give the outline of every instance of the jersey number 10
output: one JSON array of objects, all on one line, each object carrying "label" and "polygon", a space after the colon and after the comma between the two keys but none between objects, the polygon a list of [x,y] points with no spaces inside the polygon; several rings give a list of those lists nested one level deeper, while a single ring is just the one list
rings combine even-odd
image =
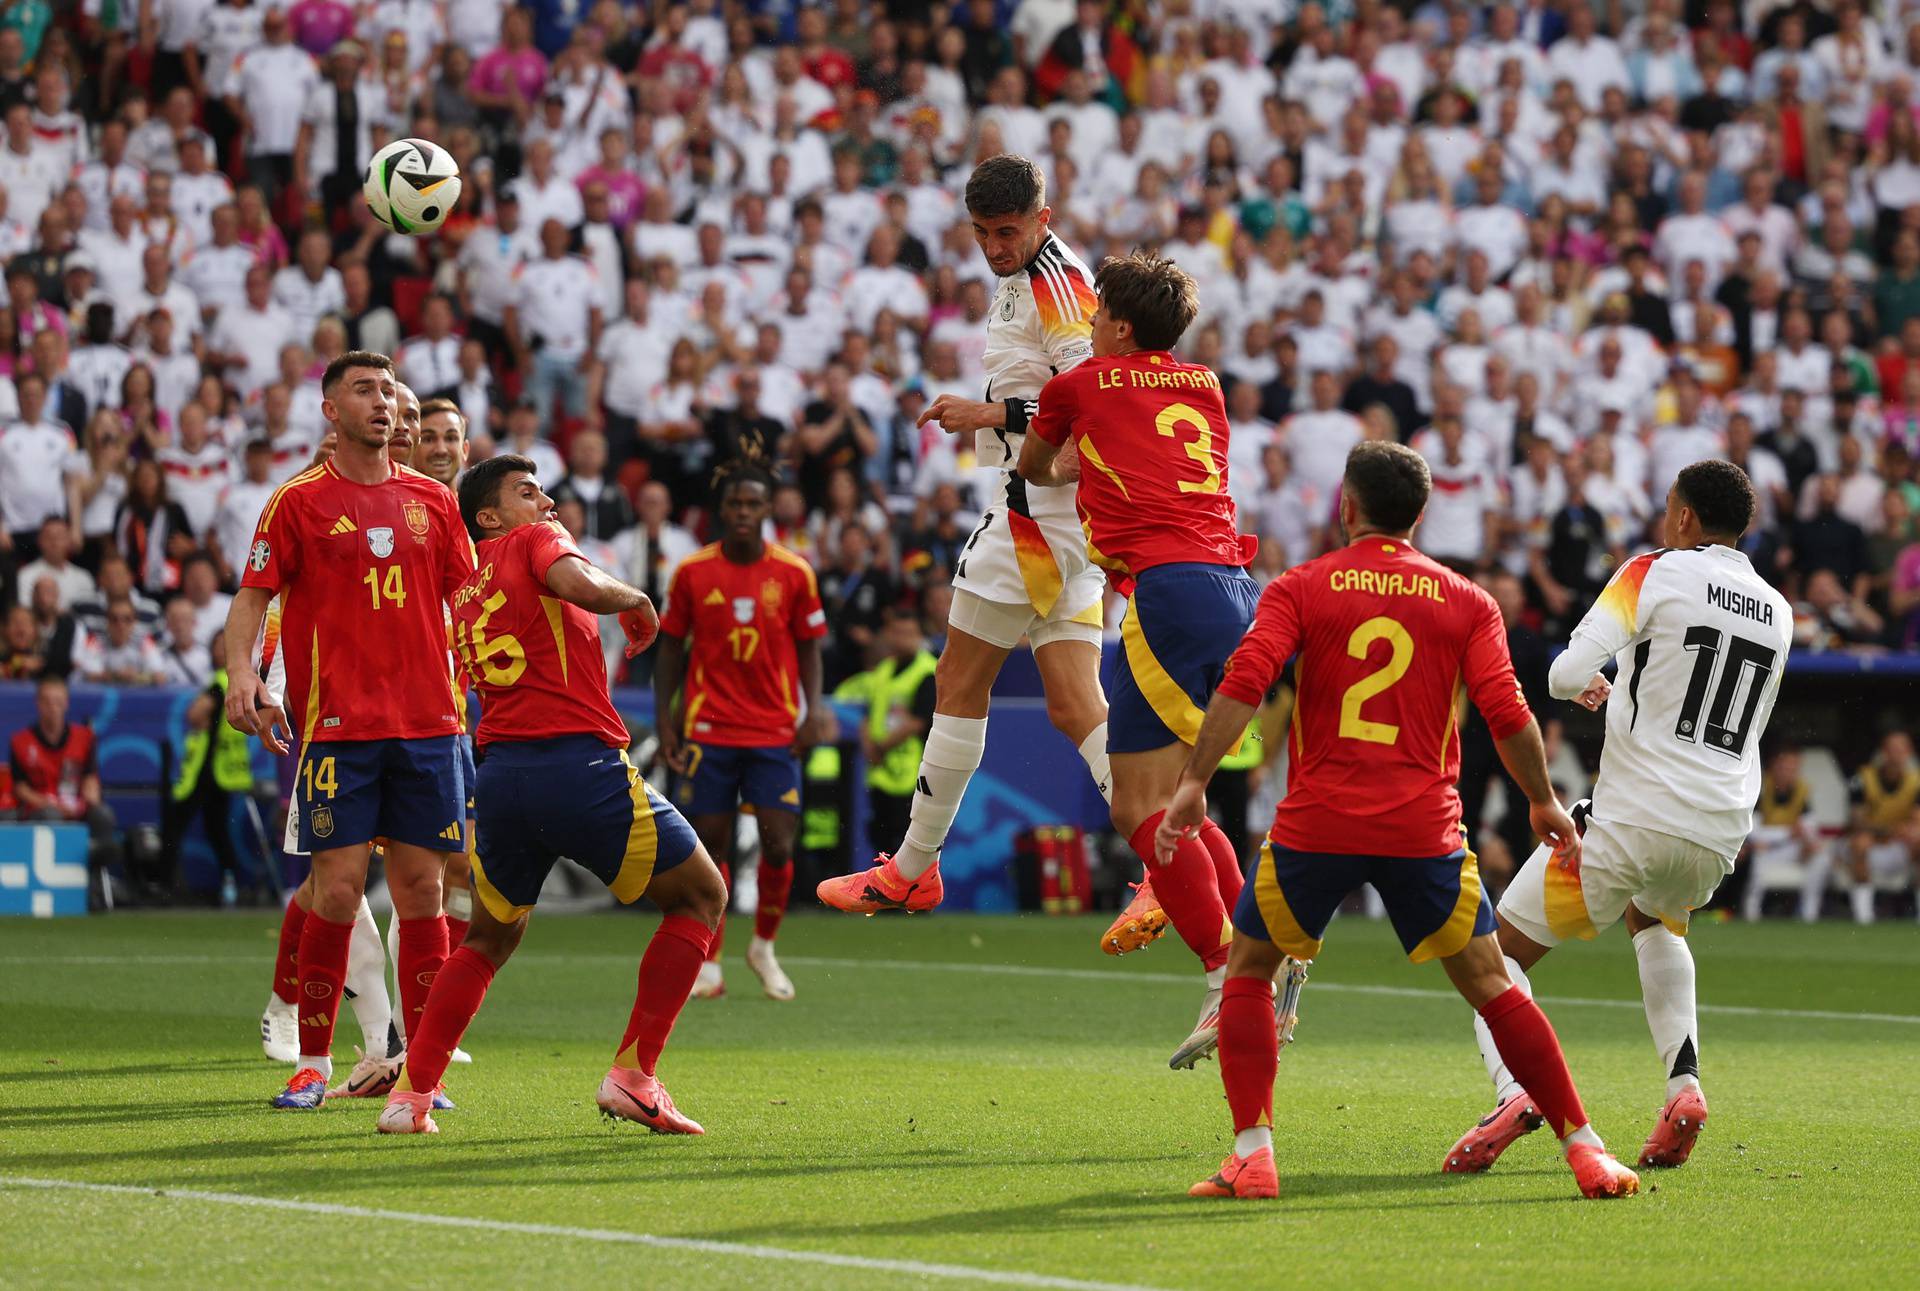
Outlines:
[{"label": "jersey number 10", "polygon": [[[1684,648],[1695,655],[1692,672],[1674,734],[1681,741],[1699,743],[1739,760],[1744,755],[1759,700],[1775,666],[1778,653],[1769,646],[1704,625],[1690,628],[1684,638]],[[1728,724],[1743,681],[1751,678],[1736,724]],[[1701,729],[1702,707],[1706,707],[1704,738]]]}]

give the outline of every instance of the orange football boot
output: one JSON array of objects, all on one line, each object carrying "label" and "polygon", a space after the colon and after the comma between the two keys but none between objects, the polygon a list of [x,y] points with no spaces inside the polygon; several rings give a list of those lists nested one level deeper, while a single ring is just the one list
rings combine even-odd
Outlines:
[{"label": "orange football boot", "polygon": [[1134,894],[1128,905],[1100,937],[1100,948],[1107,954],[1117,956],[1144,948],[1163,935],[1170,921],[1151,887],[1150,876],[1145,876],[1140,883],[1130,885]]},{"label": "orange football boot", "polygon": [[1686,1162],[1707,1120],[1707,1105],[1699,1087],[1689,1087],[1669,1101],[1654,1129],[1644,1144],[1638,1161],[1641,1168],[1657,1167],[1662,1168],[1678,1167]]},{"label": "orange football boot", "polygon": [[869,915],[885,910],[903,910],[908,913],[926,912],[937,906],[944,896],[938,860],[918,878],[910,880],[901,875],[893,856],[882,853],[876,859],[876,864],[868,870],[825,880],[818,885],[815,893],[822,903],[841,911]]},{"label": "orange football boot", "polygon": [[656,1078],[634,1069],[615,1066],[610,1069],[599,1088],[596,1102],[608,1118],[628,1120],[645,1126],[654,1133],[700,1135],[705,1133],[702,1126],[678,1111],[666,1089]]},{"label": "orange football boot", "polygon": [[1443,1173],[1476,1173],[1486,1171],[1514,1141],[1544,1125],[1544,1118],[1523,1091],[1501,1102],[1496,1109],[1460,1138],[1449,1151],[1443,1166]]},{"label": "orange football boot", "polygon": [[1229,1155],[1215,1174],[1193,1185],[1188,1192],[1188,1196],[1209,1198],[1264,1199],[1278,1198],[1279,1183],[1271,1147],[1259,1149],[1248,1157]]},{"label": "orange football boot", "polygon": [[1633,1171],[1621,1164],[1602,1148],[1584,1144],[1573,1144],[1567,1150],[1567,1160],[1574,1173],[1582,1195],[1590,1199],[1618,1198],[1635,1195],[1639,1190],[1639,1178]]}]

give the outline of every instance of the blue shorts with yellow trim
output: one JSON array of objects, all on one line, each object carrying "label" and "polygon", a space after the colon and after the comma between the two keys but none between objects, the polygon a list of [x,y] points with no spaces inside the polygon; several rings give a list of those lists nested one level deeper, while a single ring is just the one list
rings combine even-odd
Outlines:
[{"label": "blue shorts with yellow trim", "polygon": [[689,772],[678,779],[674,797],[681,810],[689,815],[733,814],[742,802],[759,809],[799,812],[801,808],[800,762],[790,746],[748,747],[724,746],[689,742],[688,746]]},{"label": "blue shorts with yellow trim", "polygon": [[623,904],[640,897],[654,875],[671,869],[691,856],[699,844],[689,823],[643,781],[622,750],[610,748],[596,736],[580,734],[533,741],[492,743],[480,763],[476,849],[471,866],[474,890],[494,918],[511,923],[533,906],[555,861],[563,855],[596,874]]},{"label": "blue shorts with yellow trim", "polygon": [[1483,891],[1474,853],[1466,848],[1439,858],[1404,858],[1300,852],[1264,842],[1249,880],[1244,886],[1233,919],[1236,928],[1248,935],[1271,941],[1298,960],[1313,960],[1319,955],[1325,930],[1344,898],[1363,884],[1371,883],[1382,900],[1394,928],[1411,960],[1417,963],[1460,953],[1472,937],[1495,932],[1494,908]]},{"label": "blue shorts with yellow trim", "polygon": [[460,753],[465,737],[449,735],[419,739],[313,742],[304,747],[295,773],[293,797],[299,821],[298,846],[302,853],[371,843],[376,838],[442,851],[464,851],[467,792]]},{"label": "blue shorts with yellow trim", "polygon": [[1139,577],[1121,625],[1123,645],[1109,701],[1108,753],[1143,753],[1177,743],[1194,744],[1208,703],[1230,657],[1253,620],[1260,589],[1242,568],[1202,563],[1182,563],[1151,567]]}]

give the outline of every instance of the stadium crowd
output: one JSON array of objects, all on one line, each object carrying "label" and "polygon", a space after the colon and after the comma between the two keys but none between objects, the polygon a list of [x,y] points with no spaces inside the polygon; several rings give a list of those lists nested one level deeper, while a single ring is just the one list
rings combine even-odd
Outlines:
[{"label": "stadium crowd", "polygon": [[[991,280],[958,197],[974,161],[1007,150],[1034,156],[1047,175],[1054,229],[1085,259],[1154,246],[1199,278],[1204,311],[1187,344],[1227,384],[1234,492],[1263,580],[1326,549],[1344,454],[1365,437],[1412,442],[1435,474],[1422,548],[1494,585],[1515,622],[1550,647],[1564,638],[1626,552],[1655,541],[1667,485],[1686,462],[1724,456],[1748,470],[1763,511],[1742,546],[1794,604],[1800,651],[1920,648],[1920,29],[1909,7],[1757,0],[1384,4],[1369,0],[1029,0],[632,3],[480,0],[89,0],[0,4],[0,606],[0,675],[199,686],[261,503],[321,448],[319,371],[349,347],[390,351],[419,397],[450,396],[468,413],[475,458],[506,448],[535,458],[585,552],[662,601],[674,567],[709,533],[712,467],[744,451],[781,467],[773,536],[815,563],[830,616],[829,687],[873,663],[888,609],[909,598],[938,635],[949,577],[979,505],[969,443],[915,423],[938,394],[979,395]],[[463,169],[461,204],[434,237],[387,235],[356,196],[371,152],[402,135],[437,142]]]}]

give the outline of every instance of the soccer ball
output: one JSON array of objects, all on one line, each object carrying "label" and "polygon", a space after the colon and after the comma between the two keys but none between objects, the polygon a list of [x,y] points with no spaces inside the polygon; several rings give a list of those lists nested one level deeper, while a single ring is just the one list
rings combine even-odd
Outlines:
[{"label": "soccer ball", "polygon": [[425,235],[438,229],[457,203],[462,187],[456,162],[445,149],[418,138],[403,138],[387,144],[372,157],[363,185],[364,196],[376,221],[402,235]]}]

